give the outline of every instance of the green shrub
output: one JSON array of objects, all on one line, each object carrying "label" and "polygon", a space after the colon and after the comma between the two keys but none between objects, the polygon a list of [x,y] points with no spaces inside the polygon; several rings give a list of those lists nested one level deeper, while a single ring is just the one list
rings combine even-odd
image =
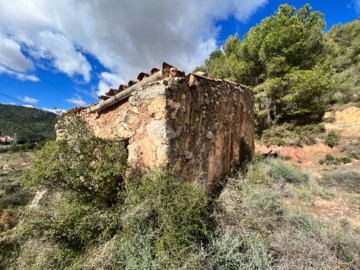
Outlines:
[{"label": "green shrub", "polygon": [[126,192],[126,198],[124,206],[123,227],[123,233],[132,239],[136,234],[140,234],[144,233],[153,235],[151,247],[152,254],[159,258],[169,258],[169,262],[181,261],[194,246],[206,242],[209,234],[208,227],[207,207],[208,203],[207,197],[203,189],[196,184],[182,181],[174,177],[167,173],[149,173],[139,180],[128,184]]},{"label": "green shrub", "polygon": [[333,148],[335,146],[339,145],[341,137],[340,133],[336,131],[330,131],[327,135],[325,139],[325,143],[330,147]]},{"label": "green shrub", "polygon": [[120,220],[113,222],[114,217],[118,213],[114,213],[114,209],[103,209],[89,204],[85,204],[72,199],[64,199],[52,212],[48,217],[38,228],[42,230],[41,234],[54,242],[76,251],[80,251],[94,244],[105,241],[114,236],[114,234],[120,230]]},{"label": "green shrub", "polygon": [[239,269],[240,266],[243,269],[267,269],[271,268],[273,258],[269,246],[268,240],[260,234],[256,232],[245,232],[244,234],[238,235],[231,235],[230,233],[226,233],[213,240],[212,247],[212,252],[209,261],[210,259],[212,269],[226,270]]},{"label": "green shrub", "polygon": [[[49,193],[48,198],[40,208],[30,209],[24,215],[24,220],[17,230],[18,238],[23,244],[34,239],[41,239],[48,248],[49,258],[39,265],[37,261],[43,249],[36,249],[33,255],[22,252],[18,258],[22,262],[27,262],[29,269],[39,267],[50,269],[63,269],[67,265],[81,268],[86,264],[87,252],[118,238],[120,242],[114,249],[109,248],[108,263],[103,263],[115,268],[136,269],[174,269],[192,264],[200,265],[204,254],[199,257],[201,247],[208,242],[210,231],[209,203],[204,190],[197,184],[181,180],[165,172],[160,172],[129,176],[125,187],[124,176],[126,169],[126,153],[122,144],[112,141],[107,141],[96,138],[83,128],[79,129],[71,125],[67,128],[67,141],[48,142],[39,152],[30,171],[22,180],[23,185],[32,188],[46,188]],[[58,253],[57,248],[64,248],[65,253]],[[55,252],[55,259],[51,254]]]},{"label": "green shrub", "polygon": [[[259,162],[255,162],[251,164],[250,165],[246,174],[246,175],[241,177],[243,181],[244,184],[251,185],[256,185],[261,184],[269,186],[271,186],[272,182],[272,178],[268,175],[267,167],[263,165],[266,165],[264,164]],[[240,184],[236,180],[235,183],[238,187],[231,186],[229,187],[234,188],[239,188]],[[229,183],[230,186],[232,183]]]},{"label": "green shrub", "polygon": [[11,269],[16,269],[14,266],[15,263],[20,249],[20,245],[18,241],[13,237],[9,236],[2,236],[0,239],[0,269],[10,269],[11,266],[13,268]]},{"label": "green shrub", "polygon": [[12,145],[8,148],[8,152],[14,153],[20,151],[20,147],[18,145],[14,144]]},{"label": "green shrub", "polygon": [[334,156],[330,154],[326,154],[324,159],[326,163],[327,162],[330,162],[335,160],[335,157]]},{"label": "green shrub", "polygon": [[342,163],[345,164],[351,163],[352,161],[353,160],[349,157],[343,157],[337,158],[330,154],[326,154],[324,158],[325,159],[319,160],[319,164],[322,165],[338,165]]},{"label": "green shrub", "polygon": [[[118,196],[123,186],[125,173],[127,168],[127,154],[122,143],[114,141],[101,139],[94,136],[85,125],[80,129],[75,129],[72,125],[68,125],[68,130],[74,129],[75,131],[71,136],[69,140],[55,141],[48,142],[37,154],[30,171],[22,177],[22,183],[25,187],[40,188],[45,188],[51,191],[62,191],[75,193],[85,201],[96,201],[100,203],[112,204],[118,200]],[[73,125],[81,125],[83,120],[77,119]]]},{"label": "green shrub", "polygon": [[8,152],[8,148],[6,148],[0,147],[0,153],[4,153]]},{"label": "green shrub", "polygon": [[270,176],[274,178],[276,180],[283,179],[287,182],[292,183],[299,183],[307,181],[309,179],[309,175],[298,168],[288,164],[285,162],[281,160],[277,159],[266,159],[264,162],[271,167],[269,172]]},{"label": "green shrub", "polygon": [[11,208],[17,207],[20,206],[24,206],[31,201],[33,197],[33,193],[24,190],[20,190],[20,191],[13,192],[9,194],[5,194],[0,197],[0,209]]},{"label": "green shrub", "polygon": [[347,164],[352,162],[352,159],[349,157],[342,157],[341,160],[344,164]]}]

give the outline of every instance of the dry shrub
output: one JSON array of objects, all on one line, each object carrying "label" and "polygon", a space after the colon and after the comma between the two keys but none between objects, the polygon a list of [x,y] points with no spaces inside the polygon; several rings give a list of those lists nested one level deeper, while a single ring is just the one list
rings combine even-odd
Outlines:
[{"label": "dry shrub", "polygon": [[9,209],[2,209],[4,210],[0,210],[0,232],[8,230],[12,228],[16,225],[18,220],[17,219],[14,213]]}]

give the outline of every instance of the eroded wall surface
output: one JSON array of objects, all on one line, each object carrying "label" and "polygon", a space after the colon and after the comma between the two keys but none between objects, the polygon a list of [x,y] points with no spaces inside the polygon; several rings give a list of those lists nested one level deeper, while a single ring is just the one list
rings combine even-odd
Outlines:
[{"label": "eroded wall surface", "polygon": [[100,113],[89,113],[82,112],[81,116],[88,122],[89,126],[93,129],[96,136],[107,139],[116,139],[126,141],[128,150],[128,161],[131,166],[142,169],[144,168],[153,169],[167,165],[169,143],[166,133],[166,93],[167,89],[163,82],[159,81],[143,90],[134,93],[128,100],[118,103],[111,107]]},{"label": "eroded wall surface", "polygon": [[246,161],[250,152],[254,150],[254,113],[253,109],[254,99],[251,91],[233,83],[221,80],[212,80],[198,76],[190,75],[189,83],[185,80],[171,80],[168,87],[167,104],[167,124],[178,136],[171,141],[169,157],[172,164],[176,164],[177,173],[189,179],[195,179],[203,184],[210,193],[217,193],[221,188],[224,177]]}]

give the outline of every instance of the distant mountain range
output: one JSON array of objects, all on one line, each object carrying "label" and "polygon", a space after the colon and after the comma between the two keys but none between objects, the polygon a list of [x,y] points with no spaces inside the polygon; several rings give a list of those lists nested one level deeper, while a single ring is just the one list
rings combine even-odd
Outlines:
[{"label": "distant mountain range", "polygon": [[34,142],[41,141],[45,139],[55,139],[55,125],[57,121],[57,115],[51,112],[46,111],[38,109],[21,106],[9,105],[4,104],[0,104],[0,135],[6,135],[12,137],[12,138],[16,136],[17,143]]}]

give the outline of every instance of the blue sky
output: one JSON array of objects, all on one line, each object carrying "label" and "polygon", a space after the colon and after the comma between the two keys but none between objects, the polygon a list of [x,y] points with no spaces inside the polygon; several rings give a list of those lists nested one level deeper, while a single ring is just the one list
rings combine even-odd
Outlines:
[{"label": "blue sky", "polygon": [[186,0],[175,3],[165,0],[105,0],[101,1],[91,0],[65,0],[61,1],[41,0],[0,0],[0,103],[9,103],[50,109],[54,108],[69,109],[75,106],[83,106],[97,101],[97,95],[103,93],[109,88],[135,78],[138,73],[160,65],[165,61],[189,72],[196,66],[202,64],[211,51],[221,46],[229,35],[238,32],[241,38],[253,26],[257,24],[264,18],[273,14],[281,3],[286,3],[299,7],[307,3],[324,14],[327,25],[326,30],[335,24],[349,22],[358,18],[360,11],[360,0],[327,0],[301,1],[255,0],[251,1],[231,0]]}]

